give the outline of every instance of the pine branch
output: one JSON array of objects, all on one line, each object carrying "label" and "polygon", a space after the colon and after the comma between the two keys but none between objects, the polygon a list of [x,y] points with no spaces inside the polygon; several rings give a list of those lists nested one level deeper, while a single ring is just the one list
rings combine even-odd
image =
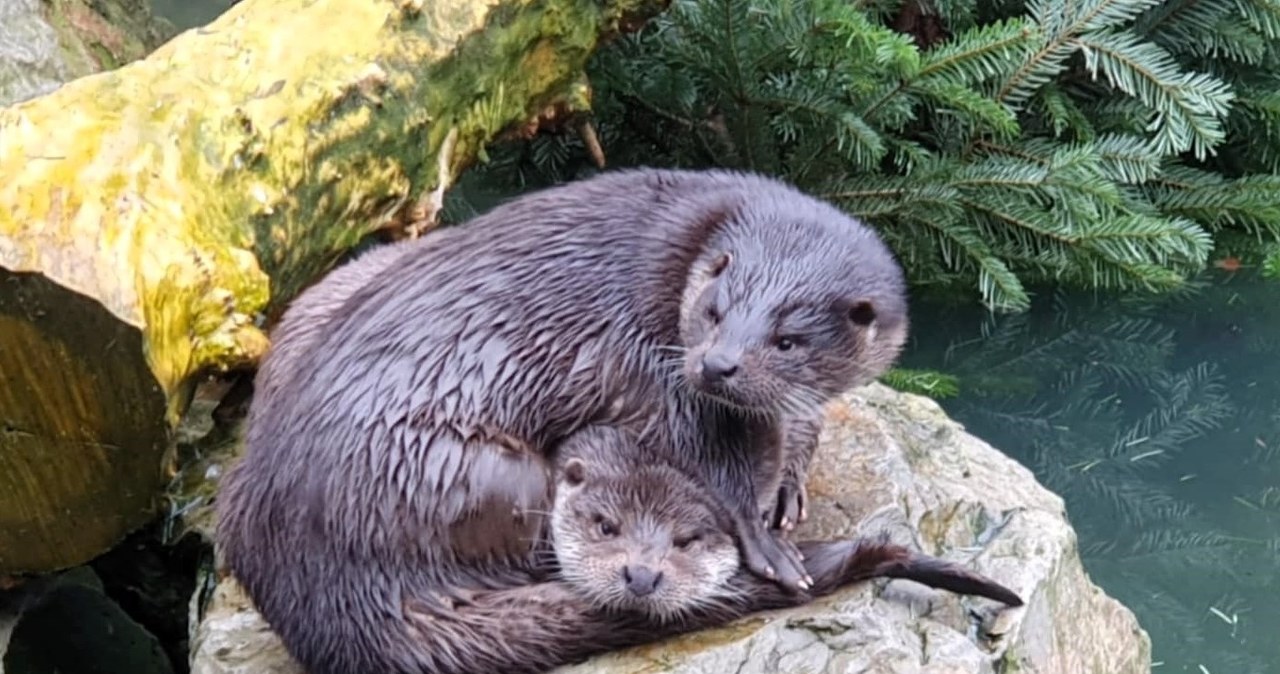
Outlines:
[{"label": "pine branch", "polygon": [[955,397],[959,391],[959,382],[956,376],[935,371],[911,369],[898,367],[891,369],[881,377],[881,381],[887,385],[899,391],[918,394],[937,399]]},{"label": "pine branch", "polygon": [[1159,114],[1161,122],[1154,140],[1155,148],[1163,154],[1176,154],[1190,148],[1198,159],[1203,159],[1225,136],[1222,125],[1233,97],[1228,84],[1211,76],[1182,71],[1166,51],[1127,32],[1098,31],[1077,37],[1073,41],[1083,49],[1087,69],[1096,76],[1100,70],[1115,87],[1139,100]]},{"label": "pine branch", "polygon": [[997,99],[1018,107],[1041,87],[1066,69],[1065,61],[1078,49],[1073,39],[1086,32],[1114,27],[1125,23],[1162,0],[1090,0],[1079,4],[1062,2],[1058,0],[1033,0],[1027,4],[1037,24],[1043,28],[1044,44],[1012,74],[1006,80],[996,95]]},{"label": "pine branch", "polygon": [[1048,119],[1055,139],[1069,132],[1078,140],[1089,140],[1097,134],[1092,122],[1076,102],[1055,84],[1047,83],[1036,92],[1033,110]]},{"label": "pine branch", "polygon": [[1030,299],[1018,278],[1009,269],[993,252],[976,228],[957,222],[945,222],[932,218],[915,220],[932,229],[938,234],[941,254],[945,263],[955,269],[970,265],[976,266],[978,274],[978,288],[983,304],[994,309],[1019,311],[1029,307]]},{"label": "pine branch", "polygon": [[1149,191],[1153,203],[1162,211],[1178,214],[1214,228],[1232,226],[1273,238],[1280,238],[1280,176],[1272,175],[1246,176],[1229,182],[1218,175],[1181,166],[1169,171],[1167,180],[1158,181]]},{"label": "pine branch", "polygon": [[[1206,265],[1213,235],[1238,231],[1280,242],[1280,205],[1274,173],[1280,166],[1280,40],[1269,39],[1280,0],[1036,0],[1025,6],[1011,2],[939,9],[944,16],[965,16],[968,23],[946,26],[953,36],[921,48],[885,24],[898,16],[900,5],[885,1],[859,5],[837,0],[674,0],[666,14],[600,52],[592,71],[598,126],[613,165],[726,166],[777,174],[875,225],[904,262],[913,285],[969,284],[990,307],[1017,311],[1029,303],[1028,284],[1049,283],[1169,293]],[[523,184],[544,183],[584,169],[577,143],[538,137],[522,153],[504,155],[485,174],[508,172]]]},{"label": "pine branch", "polygon": [[1237,0],[1233,3],[1236,9],[1248,22],[1251,27],[1269,40],[1280,39],[1280,0]]}]

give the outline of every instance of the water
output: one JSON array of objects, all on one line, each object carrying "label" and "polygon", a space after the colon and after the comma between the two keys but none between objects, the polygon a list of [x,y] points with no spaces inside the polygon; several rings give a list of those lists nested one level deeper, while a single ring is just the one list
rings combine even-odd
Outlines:
[{"label": "water", "polygon": [[231,6],[232,0],[152,0],[152,10],[155,15],[163,17],[182,30],[204,25],[211,21]]},{"label": "water", "polygon": [[939,402],[974,433],[1033,469],[1044,484],[1064,497],[1086,567],[1094,581],[1133,610],[1152,637],[1157,672],[1280,673],[1280,463],[1280,283],[1261,280],[1246,270],[1233,275],[1214,270],[1197,290],[1158,300],[1047,292],[1026,315],[993,317],[978,309],[915,301],[916,337],[902,364],[946,371],[960,376],[960,395]]}]

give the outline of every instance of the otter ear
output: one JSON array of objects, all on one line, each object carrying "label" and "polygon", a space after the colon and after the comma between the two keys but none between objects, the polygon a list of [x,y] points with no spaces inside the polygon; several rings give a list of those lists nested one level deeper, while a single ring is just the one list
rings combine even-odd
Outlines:
[{"label": "otter ear", "polygon": [[564,477],[569,486],[576,487],[582,485],[586,478],[586,474],[587,470],[585,462],[577,458],[573,458],[566,462],[564,469]]},{"label": "otter ear", "polygon": [[719,254],[712,262],[709,268],[709,277],[716,278],[720,276],[730,263],[732,259],[732,254],[726,251]]},{"label": "otter ear", "polygon": [[852,323],[863,328],[869,327],[875,320],[877,316],[876,310],[871,300],[864,298],[860,298],[846,305],[844,312]]}]

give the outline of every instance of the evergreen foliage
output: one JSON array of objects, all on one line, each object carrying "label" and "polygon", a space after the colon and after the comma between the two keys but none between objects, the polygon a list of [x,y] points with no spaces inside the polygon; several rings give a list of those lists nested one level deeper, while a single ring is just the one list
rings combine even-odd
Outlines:
[{"label": "evergreen foliage", "polygon": [[893,368],[884,374],[880,379],[882,383],[899,391],[927,396],[935,399],[948,398],[958,395],[958,382],[955,376],[931,370],[922,370],[903,368]]},{"label": "evergreen foliage", "polygon": [[[1029,2],[937,0],[932,5],[898,0],[676,0],[662,17],[601,51],[592,66],[601,143],[613,165],[728,166],[775,174],[838,204],[877,227],[901,257],[915,286],[975,287],[983,303],[998,309],[1026,309],[1029,284],[1064,281],[1093,288],[1166,289],[1176,287],[1208,261],[1215,231],[1239,231],[1250,235],[1254,254],[1280,237],[1280,39],[1280,10],[1273,0],[1033,0]],[[570,134],[541,134],[528,142],[497,148],[477,179],[527,188],[569,178],[589,168],[581,141]]]},{"label": "evergreen foliage", "polygon": [[[920,335],[909,364],[943,369],[957,378],[960,394],[941,403],[966,427],[1032,468],[1043,484],[1064,497],[1091,577],[1132,609],[1153,636],[1156,657],[1174,671],[1269,671],[1280,658],[1280,646],[1269,636],[1280,621],[1280,608],[1267,599],[1280,579],[1280,528],[1280,379],[1271,374],[1280,350],[1273,328],[1280,323],[1280,289],[1243,275],[1218,275],[1219,283],[1190,285],[1160,300],[1079,297],[1059,290],[1037,301],[1030,312],[999,317],[965,309],[946,309],[943,320],[953,328]],[[975,325],[971,336],[945,342],[958,325]]]}]

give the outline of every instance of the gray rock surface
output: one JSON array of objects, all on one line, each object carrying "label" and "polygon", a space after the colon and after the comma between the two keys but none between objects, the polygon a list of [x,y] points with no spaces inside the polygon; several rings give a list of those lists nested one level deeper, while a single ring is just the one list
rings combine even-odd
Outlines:
[{"label": "gray rock surface", "polygon": [[0,0],[0,107],[41,96],[78,77],[113,68],[145,55],[174,34],[173,25],[150,15],[149,0],[69,0],[53,3],[36,0]]},{"label": "gray rock surface", "polygon": [[[590,662],[557,670],[557,674],[697,674],[794,672],[812,674],[998,674],[1135,674],[1151,672],[1150,641],[1131,612],[1093,585],[1083,570],[1062,500],[1041,486],[1027,469],[966,432],[929,399],[895,392],[877,383],[855,392],[833,405],[810,478],[811,514],[798,536],[828,538],[886,533],[927,553],[962,562],[1010,587],[1028,602],[1024,608],[1008,610],[989,600],[960,597],[902,580],[861,584],[802,608],[751,615],[728,626],[598,657]],[[192,674],[301,674],[237,584],[230,578],[221,580],[205,608],[192,642]]]},{"label": "gray rock surface", "polygon": [[61,52],[57,34],[45,17],[39,0],[3,0],[0,4],[0,106],[6,105],[48,93],[72,77],[72,71]]}]

